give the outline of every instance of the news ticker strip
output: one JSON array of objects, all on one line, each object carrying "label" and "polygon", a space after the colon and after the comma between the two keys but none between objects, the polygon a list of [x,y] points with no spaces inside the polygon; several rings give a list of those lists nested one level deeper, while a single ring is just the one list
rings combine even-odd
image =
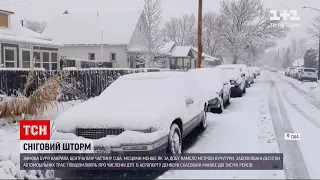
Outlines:
[{"label": "news ticker strip", "polygon": [[165,170],[169,169],[184,170],[283,170],[283,153],[261,154],[191,154],[169,155],[160,154],[144,155],[123,155],[101,154],[72,154],[68,153],[64,154],[30,154],[22,153],[20,156],[20,168],[26,170],[37,170],[41,169],[52,170]]}]

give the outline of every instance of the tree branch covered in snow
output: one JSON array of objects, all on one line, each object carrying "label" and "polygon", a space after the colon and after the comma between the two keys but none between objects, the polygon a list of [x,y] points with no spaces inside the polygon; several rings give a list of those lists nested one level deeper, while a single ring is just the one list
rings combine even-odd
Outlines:
[{"label": "tree branch covered in snow", "polygon": [[219,33],[224,39],[224,47],[228,50],[229,54],[232,58],[232,63],[236,64],[239,60],[245,53],[248,48],[259,44],[264,46],[271,47],[275,45],[275,39],[286,37],[285,36],[289,28],[276,25],[282,22],[280,21],[274,21],[270,20],[270,15],[268,10],[264,8],[261,0],[235,0],[231,1],[227,0],[223,0],[221,3],[221,14],[217,21],[216,29]]},{"label": "tree branch covered in snow", "polygon": [[24,26],[31,30],[35,32],[42,33],[45,29],[47,27],[47,23],[44,21],[39,21],[27,20],[26,19],[25,24]]},{"label": "tree branch covered in snow", "polygon": [[193,45],[197,42],[195,42],[196,32],[196,18],[194,14],[190,14],[192,15],[183,15],[182,17],[178,18],[174,17],[172,18],[164,24],[163,33],[164,31],[165,40],[175,42],[175,44],[179,46],[184,46]]},{"label": "tree branch covered in snow", "polygon": [[209,13],[204,14],[203,21],[203,46],[204,52],[210,55],[215,57],[222,58],[224,54],[223,38],[219,32],[219,31],[216,30],[216,26],[218,22],[218,15],[212,12],[207,12]]},{"label": "tree branch covered in snow", "polygon": [[164,66],[166,60],[163,55],[161,51],[163,47],[163,43],[161,34],[162,12],[162,7],[161,0],[143,0],[143,3],[141,8],[144,14],[142,32],[143,36],[141,40],[142,41],[141,52],[141,56],[139,57],[140,63],[145,64],[145,67],[154,68],[160,68]]}]

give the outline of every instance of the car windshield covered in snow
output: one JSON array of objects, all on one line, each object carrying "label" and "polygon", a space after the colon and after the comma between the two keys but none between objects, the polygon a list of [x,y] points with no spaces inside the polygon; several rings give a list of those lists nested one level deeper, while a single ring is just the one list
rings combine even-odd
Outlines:
[{"label": "car windshield covered in snow", "polygon": [[119,78],[106,89],[100,96],[137,96],[146,95],[151,96],[155,96],[172,95],[178,93],[183,89],[180,88],[183,88],[179,82],[174,80],[180,78],[175,76],[183,74],[178,72],[174,73],[169,72],[167,73],[155,73],[141,74],[137,74],[125,76]]}]

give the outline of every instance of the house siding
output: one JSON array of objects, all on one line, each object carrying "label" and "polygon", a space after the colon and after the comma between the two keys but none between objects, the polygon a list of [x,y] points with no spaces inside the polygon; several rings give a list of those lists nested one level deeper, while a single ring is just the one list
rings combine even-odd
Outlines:
[{"label": "house siding", "polygon": [[[99,45],[95,46],[82,46],[78,45],[80,46],[65,46],[60,48],[60,56],[65,56],[69,58],[81,59],[88,60],[89,58],[89,53],[93,53],[95,54],[95,58],[96,60],[100,60],[101,54],[101,48]],[[114,61],[113,66],[115,68],[127,68],[129,67],[129,63],[127,59],[127,46],[125,45],[104,45],[103,60],[110,62],[111,60],[111,53],[116,53],[116,61]],[[81,67],[81,63],[77,60],[76,65],[77,67]]]}]

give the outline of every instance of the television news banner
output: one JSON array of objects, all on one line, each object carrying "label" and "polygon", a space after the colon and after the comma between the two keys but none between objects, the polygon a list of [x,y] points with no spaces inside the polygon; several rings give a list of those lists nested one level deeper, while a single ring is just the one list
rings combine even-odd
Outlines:
[{"label": "television news banner", "polygon": [[[112,153],[102,153],[96,150],[94,144],[94,140],[51,140],[50,120],[20,120],[20,169],[25,170],[111,170],[109,171],[117,170],[166,170],[170,169],[183,170],[283,170],[283,153],[259,153],[251,154],[243,153],[239,154],[231,153],[220,153],[216,154],[202,153],[192,154],[186,153],[171,155],[163,153],[147,154],[127,154],[119,155]],[[289,133],[285,133],[285,140],[297,140],[297,134]]]}]

